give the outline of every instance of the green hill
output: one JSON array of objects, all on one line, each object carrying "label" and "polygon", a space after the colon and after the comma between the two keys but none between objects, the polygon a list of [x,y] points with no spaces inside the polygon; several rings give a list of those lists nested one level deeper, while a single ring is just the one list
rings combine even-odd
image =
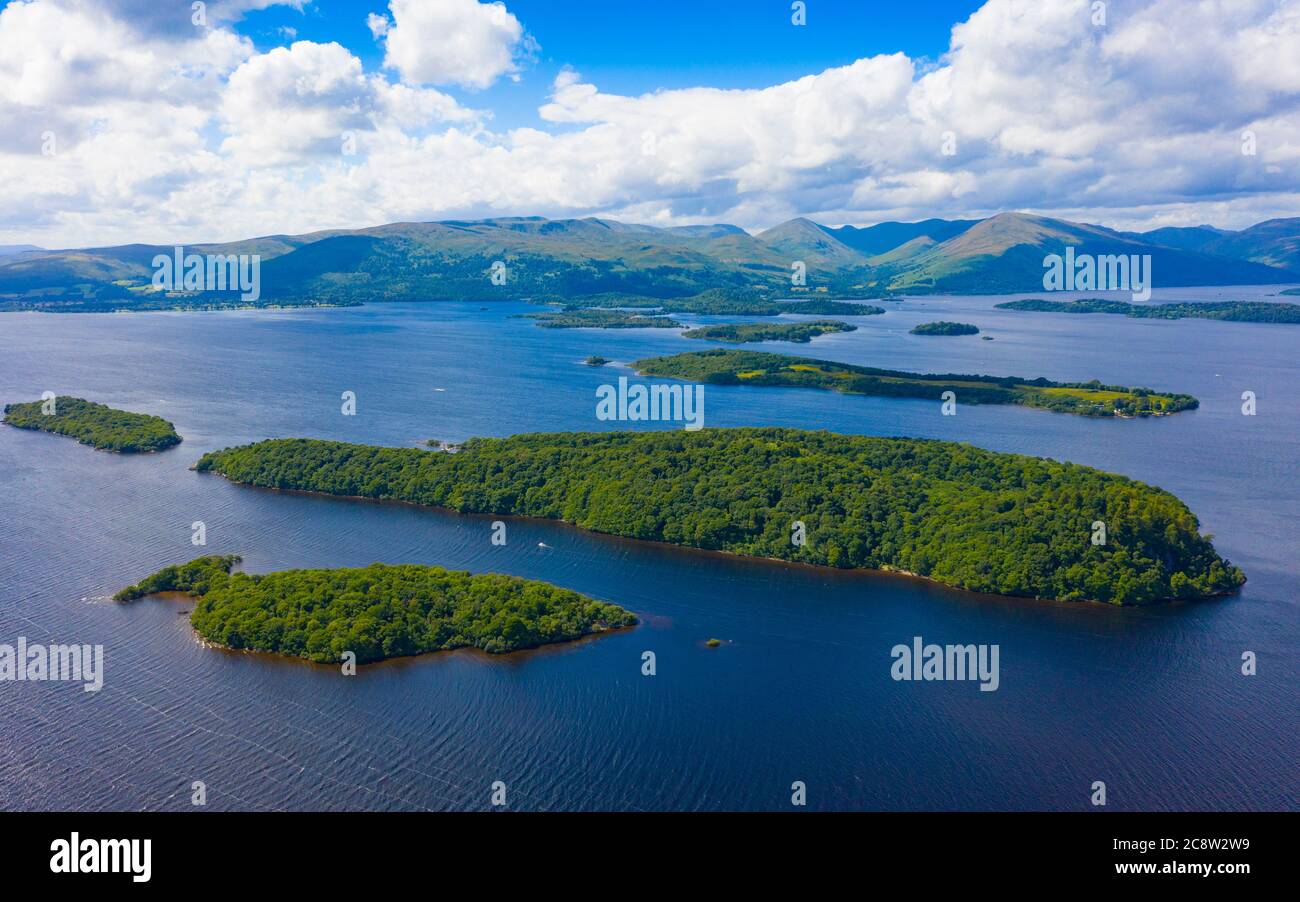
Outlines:
[{"label": "green hill", "polygon": [[1296,274],[1256,262],[1169,247],[1102,227],[1019,213],[1002,213],[980,222],[952,238],[928,247],[889,266],[891,289],[920,292],[983,293],[991,294],[1043,290],[1044,256],[1065,253],[1066,247],[1074,247],[1076,255],[1150,255],[1154,284],[1165,287],[1174,286],[1244,284],[1276,284],[1295,280]]},{"label": "green hill", "polygon": [[[1151,237],[1020,213],[1003,213],[978,222],[938,220],[829,228],[800,217],[754,235],[726,224],[661,228],[596,218],[554,220],[532,217],[389,224],[370,228],[256,237],[227,243],[188,245],[186,252],[227,255],[255,254],[261,257],[261,304],[283,304],[462,299],[575,298],[611,294],[669,300],[716,289],[871,299],[889,291],[993,293],[1041,289],[1044,256],[1073,245],[1079,253],[1151,254],[1157,285],[1269,284],[1300,280],[1296,220],[1273,220],[1239,232],[1177,238],[1165,230]],[[236,304],[237,292],[161,293],[151,289],[152,258],[173,253],[173,247],[138,244],[104,248],[23,251],[0,256],[0,308],[86,311]],[[792,265],[805,263],[807,285],[792,285]],[[489,279],[497,262],[505,265],[505,284],[495,284]]]}]

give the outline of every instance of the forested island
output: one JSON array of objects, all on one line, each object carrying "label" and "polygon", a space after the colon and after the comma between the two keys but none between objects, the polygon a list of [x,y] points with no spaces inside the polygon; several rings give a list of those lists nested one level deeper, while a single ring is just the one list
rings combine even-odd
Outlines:
[{"label": "forested island", "polygon": [[54,399],[53,413],[44,413],[45,401],[5,405],[3,423],[20,428],[44,431],[76,438],[82,444],[119,453],[137,453],[163,450],[180,443],[182,439],[176,432],[172,423],[156,416],[123,411],[75,397],[59,396]]},{"label": "forested island", "polygon": [[823,334],[854,331],[857,327],[844,322],[825,320],[807,322],[787,323],[761,323],[719,324],[693,328],[681,334],[687,338],[742,343],[769,341],[782,341],[806,343]]},{"label": "forested island", "polygon": [[918,325],[910,330],[910,334],[928,336],[955,336],[980,334],[977,325],[946,321],[935,321]]},{"label": "forested island", "polygon": [[1176,320],[1186,318],[1195,318],[1238,322],[1283,323],[1291,324],[1300,323],[1300,305],[1288,303],[1249,302],[1170,303],[1150,305],[1099,299],[1084,299],[1068,301],[1056,301],[1044,299],[1025,299],[996,304],[996,308],[1032,312],[1053,312],[1079,314],[1098,313],[1124,315],[1129,317]]},{"label": "forested island", "polygon": [[[876,438],[770,427],[673,431],[533,434],[468,440],[457,455],[306,439],[276,439],[204,455],[195,467],[248,485],[414,503],[459,511],[547,518],[618,536],[832,567],[898,570],[975,591],[1053,599],[1138,603],[1231,593],[1246,580],[1241,571],[1220,557],[1188,508],[1169,492],[1093,468],[934,440]],[[1097,520],[1105,524],[1105,543],[1093,544]]]},{"label": "forested island", "polygon": [[535,302],[561,306],[564,311],[607,309],[659,310],[663,313],[685,313],[703,315],[733,315],[774,316],[790,313],[825,316],[876,315],[885,313],[885,308],[823,297],[814,297],[807,300],[779,300],[768,293],[736,288],[714,288],[687,297],[663,298],[613,292],[562,299],[539,297]]},{"label": "forested island", "polygon": [[163,569],[113,596],[118,602],[162,592],[185,593],[199,599],[190,616],[192,627],[205,640],[229,648],[275,653],[322,663],[339,662],[349,650],[359,663],[471,646],[495,654],[567,641],[637,623],[636,617],[622,608],[543,582],[496,574],[472,574],[434,566],[372,564],[364,568],[291,570],[253,575],[231,571],[239,556],[209,556]]},{"label": "forested island", "polygon": [[716,384],[806,387],[875,396],[939,399],[944,392],[952,391],[958,403],[983,404],[1013,404],[1078,415],[1098,417],[1139,417],[1167,415],[1199,406],[1198,400],[1192,396],[1101,383],[1096,380],[1083,383],[1056,383],[1041,377],[1035,379],[959,374],[917,374],[758,351],[716,349],[634,361],[632,367],[640,374]]},{"label": "forested island", "polygon": [[578,309],[553,312],[521,315],[525,318],[533,319],[538,326],[545,328],[682,328],[682,324],[669,317],[627,311],[598,309]]}]

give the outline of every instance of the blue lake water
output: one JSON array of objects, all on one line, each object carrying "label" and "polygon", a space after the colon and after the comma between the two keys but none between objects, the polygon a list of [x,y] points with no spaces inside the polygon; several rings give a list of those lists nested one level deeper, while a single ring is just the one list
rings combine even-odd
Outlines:
[{"label": "blue lake water", "polygon": [[[912,298],[809,345],[747,345],[881,367],[1140,384],[1197,395],[1201,409],[1155,420],[1094,420],[1021,408],[963,406],[946,418],[935,401],[875,399],[793,389],[707,387],[707,426],[778,425],[865,434],[936,437],[1093,465],[1158,485],[1182,497],[1250,581],[1236,598],[1133,609],[980,596],[898,577],[755,562],[592,535],[554,524],[511,520],[507,546],[490,544],[490,518],[260,491],[187,469],[205,451],[281,435],[400,445],[531,431],[611,428],[595,419],[595,390],[639,357],[710,347],[667,330],[546,330],[511,315],[537,310],[521,302],[373,305],[354,309],[127,315],[0,314],[0,401],[33,400],[47,389],[172,419],[185,443],[160,455],[114,456],[47,434],[0,428],[0,639],[103,644],[105,689],[92,694],[71,683],[0,683],[0,809],[189,809],[192,781],[205,782],[210,809],[484,809],[498,779],[513,809],[788,809],[792,781],[806,782],[810,809],[1088,809],[1092,782],[1106,782],[1109,809],[1294,809],[1297,805],[1300,500],[1300,327],[995,311],[999,297]],[[201,647],[187,625],[188,602],[152,599],[119,606],[108,595],[158,568],[201,553],[243,553],[247,571],[409,561],[543,579],[628,607],[643,618],[641,627],[588,641],[505,657],[458,651],[361,668],[359,673]],[[1000,645],[1000,689],[981,693],[973,682],[894,682],[889,649],[918,635],[928,642]],[[910,327],[935,318],[973,322],[994,339],[908,336]],[[1156,300],[1266,297],[1277,288],[1157,291]],[[191,522],[207,523],[208,547],[191,546]],[[357,393],[357,416],[340,415],[342,391]],[[1240,674],[1243,651],[1258,655],[1258,675]],[[1256,393],[1258,415],[1242,415],[1242,392]],[[657,675],[640,673],[645,650],[657,653]],[[593,353],[617,362],[600,370],[582,364]]]}]

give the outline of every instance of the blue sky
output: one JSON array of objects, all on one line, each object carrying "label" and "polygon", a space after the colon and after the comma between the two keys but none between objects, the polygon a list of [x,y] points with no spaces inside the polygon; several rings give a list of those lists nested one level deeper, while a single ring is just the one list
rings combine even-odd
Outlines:
[{"label": "blue sky", "polygon": [[[635,95],[657,90],[706,85],[727,88],[760,88],[849,63],[862,57],[901,51],[914,58],[936,60],[947,50],[952,25],[969,17],[982,3],[971,0],[927,0],[922,4],[871,0],[807,0],[805,26],[792,28],[790,0],[704,0],[672,3],[623,0],[522,0],[506,4],[541,46],[535,62],[526,65],[519,82],[500,83],[482,91],[449,90],[465,103],[494,110],[496,126],[541,125],[536,114],[560,69],[569,65],[607,92]],[[274,7],[249,13],[233,27],[264,51],[291,40],[281,29],[294,29],[296,40],[335,41],[349,49],[371,71],[383,66],[383,50],[365,25],[368,13],[385,14],[388,4],[379,0],[315,0],[305,8]]]},{"label": "blue sky", "polygon": [[0,180],[0,243],[53,246],[217,240],[397,222],[510,215],[597,216],[662,225],[726,221],[756,231],[800,215],[830,225],[979,217],[1015,210],[1135,230],[1207,223],[1230,229],[1300,212],[1300,0],[1235,0],[1230,5],[1163,0],[937,0],[923,3],[807,0],[807,25],[793,25],[789,0],[503,0],[207,0],[203,21],[193,22],[190,0],[15,0],[0,6]]},{"label": "blue sky", "polygon": [[[805,27],[791,28],[791,4],[785,0],[705,0],[669,3],[608,0],[516,0],[506,5],[539,41],[545,65],[574,64],[603,79],[626,79],[623,83],[609,82],[609,89],[628,92],[705,84],[733,87],[758,87],[880,53],[902,51],[913,57],[937,57],[947,49],[952,25],[965,19],[983,4],[972,0],[930,0],[918,5],[870,0],[809,0]],[[339,41],[369,66],[379,66],[383,57],[365,24],[368,13],[386,13],[387,4],[378,0],[316,0],[301,10],[281,6],[250,12],[235,27],[265,49],[285,41],[278,28],[293,27],[301,40]]]}]

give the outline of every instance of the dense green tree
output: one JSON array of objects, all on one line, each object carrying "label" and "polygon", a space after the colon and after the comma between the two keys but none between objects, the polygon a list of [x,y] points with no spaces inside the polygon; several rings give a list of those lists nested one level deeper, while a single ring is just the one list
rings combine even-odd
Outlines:
[{"label": "dense green tree", "polygon": [[117,593],[115,600],[127,601],[158,592],[183,592],[199,599],[191,615],[191,623],[201,637],[226,647],[271,652],[322,662],[337,662],[350,650],[361,664],[387,658],[474,646],[490,653],[503,653],[572,639],[636,623],[636,618],[624,609],[546,583],[497,574],[474,575],[433,566],[373,564],[365,568],[293,570],[253,575],[231,571],[239,556],[210,556],[168,567]]},{"label": "dense green tree", "polygon": [[538,326],[545,328],[680,328],[683,325],[670,317],[649,315],[631,311],[596,309],[581,309],[531,314],[524,314],[524,318],[534,319]]},{"label": "dense green tree", "polygon": [[60,396],[55,398],[54,413],[43,413],[43,401],[5,405],[3,423],[21,428],[39,430],[74,437],[81,443],[100,449],[124,453],[157,451],[176,445],[182,440],[170,422],[155,416],[122,411],[75,397]]},{"label": "dense green tree", "polygon": [[[1093,381],[1082,383],[1058,383],[1042,378],[1003,377],[963,374],[917,374],[758,351],[717,349],[638,360],[631,365],[641,374],[725,385],[772,385],[815,388],[876,396],[939,399],[944,392],[952,390],[962,404],[1014,404],[1086,416],[1142,416],[1163,415],[1198,407],[1199,401],[1190,395],[1169,393],[1155,394],[1149,389],[1135,389]],[[1138,391],[1144,392],[1145,402],[1139,403]]]},{"label": "dense green tree", "polygon": [[[857,327],[844,322],[825,320],[791,323],[761,323],[717,324],[693,328],[681,334],[687,338],[742,343],[770,341],[783,341],[806,343],[823,334],[854,331]],[[863,312],[886,312],[881,308],[864,306]]]},{"label": "dense green tree", "polygon": [[[461,511],[549,518],[614,535],[843,568],[898,569],[977,591],[1050,598],[1132,603],[1230,593],[1245,581],[1242,572],[1218,556],[1193,515],[1173,494],[1126,478],[1082,466],[931,440],[875,438],[777,428],[676,431],[536,434],[500,439],[473,438],[455,454],[304,439],[278,439],[206,454],[196,467],[250,485],[403,501]],[[1107,543],[1092,544],[1092,522],[1106,523]],[[807,544],[791,543],[793,521],[805,523]]]},{"label": "dense green tree", "polygon": [[980,330],[976,325],[949,321],[935,321],[918,325],[910,330],[910,334],[933,336],[949,336],[972,335],[978,334]]}]

